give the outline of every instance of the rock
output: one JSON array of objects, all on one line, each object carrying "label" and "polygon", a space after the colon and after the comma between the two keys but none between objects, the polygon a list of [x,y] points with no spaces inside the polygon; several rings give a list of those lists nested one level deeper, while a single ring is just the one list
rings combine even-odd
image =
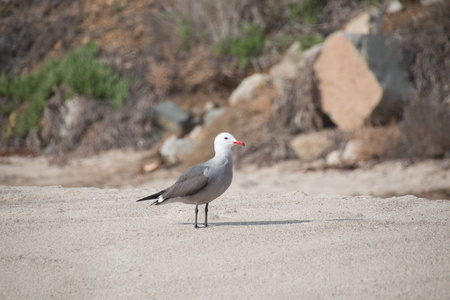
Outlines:
[{"label": "rock", "polygon": [[161,168],[162,164],[163,163],[159,160],[153,162],[144,164],[143,168],[142,166],[142,171],[146,173],[149,173],[154,171],[160,168]]},{"label": "rock", "polygon": [[[273,85],[267,85],[258,90],[257,96],[249,103],[243,102],[227,107],[224,113],[213,121],[209,126],[204,126],[199,135],[195,139],[197,146],[194,152],[180,158],[183,167],[188,167],[205,161],[214,156],[214,148],[211,146],[216,135],[221,132],[232,132],[235,137],[246,142],[246,147],[241,151],[235,151],[233,158],[236,168],[239,168],[240,164],[244,162],[251,164],[261,162],[268,155],[261,155],[260,151],[257,155],[258,150],[261,151],[262,144],[266,139],[264,127],[267,125],[271,111],[271,104],[277,93]],[[266,146],[267,152],[273,151],[273,144],[278,142],[274,140],[266,142],[272,146]]]},{"label": "rock", "polygon": [[369,159],[370,158],[367,154],[366,156],[365,146],[362,140],[354,139],[349,141],[346,145],[342,154],[342,160],[347,163],[355,163],[365,161]]},{"label": "rock", "polygon": [[235,105],[238,103],[250,101],[258,96],[257,90],[267,85],[270,80],[270,75],[260,73],[256,73],[243,80],[240,84],[232,93],[229,99],[230,105]]},{"label": "rock", "polygon": [[420,0],[421,5],[425,6],[437,4],[443,4],[446,2],[443,0]]},{"label": "rock", "polygon": [[155,106],[152,112],[152,116],[155,124],[164,130],[176,134],[180,134],[187,130],[190,125],[191,115],[185,110],[178,105],[169,101],[165,101],[160,103]]},{"label": "rock", "polygon": [[204,117],[204,126],[207,126],[211,124],[215,119],[219,117],[224,113],[226,109],[224,108],[214,108],[207,111]]},{"label": "rock", "polygon": [[368,34],[379,33],[383,25],[383,21],[381,13],[378,9],[373,9],[369,12],[364,12],[360,14],[354,18],[342,28],[342,31],[355,34]]},{"label": "rock", "polygon": [[322,50],[314,66],[316,77],[319,82],[318,87],[320,92],[322,109],[339,128],[346,130],[357,129],[366,124],[384,124],[400,116],[403,104],[402,100],[410,95],[412,87],[397,64],[394,54],[395,44],[392,38],[381,34],[365,35],[339,32],[328,37]]},{"label": "rock", "polygon": [[181,139],[176,137],[176,135],[172,135],[164,142],[159,151],[162,157],[169,161],[169,162],[173,163],[177,161],[179,156],[190,153],[194,150],[196,146],[196,142],[192,140],[188,139]]},{"label": "rock", "polygon": [[205,103],[204,106],[204,111],[208,111],[215,108],[216,107],[214,103],[211,101],[209,101]]},{"label": "rock", "polygon": [[111,110],[106,102],[96,101],[95,99],[84,96],[76,96],[62,103],[59,91],[55,91],[55,95],[47,101],[41,121],[40,137],[41,137],[43,146],[46,147],[45,152],[50,153],[62,154],[76,149],[80,143],[83,135],[91,125],[102,118],[104,114]]},{"label": "rock", "polygon": [[270,74],[279,94],[281,94],[286,90],[285,85],[288,84],[293,84],[292,82],[296,80],[299,75],[299,70],[304,67],[305,63],[311,60],[315,60],[319,53],[323,44],[318,44],[313,46],[309,48],[305,51],[301,53],[301,46],[299,42],[295,42],[287,51],[285,55],[281,61],[270,69]]},{"label": "rock", "polygon": [[64,123],[64,119],[63,114],[67,113],[67,110],[63,103],[61,96],[61,92],[58,88],[54,90],[55,93],[46,103],[40,123],[41,127],[40,134],[42,140],[45,145],[49,144],[53,140],[60,139],[60,132],[65,129],[61,129],[68,126]]},{"label": "rock", "polygon": [[203,129],[203,126],[199,125],[197,125],[189,132],[188,137],[189,139],[193,140],[197,140],[199,137]]},{"label": "rock", "polygon": [[321,131],[305,134],[301,134],[297,136],[290,142],[290,146],[295,152],[299,159],[306,161],[312,161],[317,159],[321,157],[333,144],[330,137],[330,130],[323,130]]},{"label": "rock", "polygon": [[273,85],[276,89],[278,96],[273,100],[272,114],[283,126],[283,130],[292,134],[315,131],[323,128],[324,120],[324,116],[320,109],[320,99],[317,90],[317,83],[314,75],[313,66],[317,57],[321,50],[322,44],[315,45],[302,52],[300,50],[300,43],[296,42],[289,49],[281,62],[275,65],[270,69]]},{"label": "rock", "polygon": [[402,3],[401,2],[397,0],[394,0],[390,2],[387,7],[386,10],[387,13],[396,13],[402,11],[404,7]]},{"label": "rock", "polygon": [[28,134],[25,141],[26,147],[26,148],[32,152],[37,153],[38,153],[41,151],[42,147],[42,143],[40,137],[39,139],[39,135],[38,130],[34,129],[32,129]]},{"label": "rock", "polygon": [[288,48],[282,59],[280,63],[290,64],[293,65],[297,64],[302,61],[302,56],[301,43],[298,41],[296,41]]},{"label": "rock", "polygon": [[365,128],[357,132],[352,139],[348,141],[342,154],[342,162],[354,164],[367,161],[384,155],[388,150],[396,145],[400,139],[401,133],[397,127],[393,126],[384,127]]},{"label": "rock", "polygon": [[295,42],[289,47],[281,61],[273,66],[270,70],[270,74],[274,79],[278,78],[287,79],[295,79],[297,72],[297,66],[302,60],[302,55],[301,46],[299,42]]},{"label": "rock", "polygon": [[353,19],[342,28],[343,31],[349,32],[357,34],[369,34],[370,32],[370,16],[368,12],[363,12]]},{"label": "rock", "polygon": [[342,151],[340,150],[335,150],[331,152],[326,156],[326,164],[331,167],[336,167],[341,165],[342,163]]}]

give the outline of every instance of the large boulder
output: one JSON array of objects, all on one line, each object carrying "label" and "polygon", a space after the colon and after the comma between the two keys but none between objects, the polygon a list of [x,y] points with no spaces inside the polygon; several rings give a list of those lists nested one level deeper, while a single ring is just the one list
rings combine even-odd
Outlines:
[{"label": "large boulder", "polygon": [[412,86],[407,80],[396,59],[396,46],[393,39],[389,36],[381,34],[357,34],[338,32],[328,37],[314,66],[321,98],[322,109],[339,128],[347,130],[357,129],[367,124],[385,124],[401,115],[403,100],[409,96],[412,90]]}]

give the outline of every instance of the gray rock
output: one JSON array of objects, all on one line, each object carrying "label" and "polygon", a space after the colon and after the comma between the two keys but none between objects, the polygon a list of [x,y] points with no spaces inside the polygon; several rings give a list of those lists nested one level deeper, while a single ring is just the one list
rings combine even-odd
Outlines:
[{"label": "gray rock", "polygon": [[27,149],[35,153],[39,153],[41,151],[42,147],[42,143],[40,138],[39,137],[39,133],[37,129],[32,129],[28,134],[25,141]]},{"label": "gray rock", "polygon": [[285,85],[292,85],[295,80],[299,75],[299,70],[305,67],[306,63],[311,60],[315,60],[320,52],[323,45],[323,43],[312,46],[302,53],[301,46],[299,42],[294,42],[289,48],[281,61],[273,66],[270,70],[270,74],[273,82],[277,90],[280,95],[284,93],[285,89]]},{"label": "gray rock", "polygon": [[387,13],[394,13],[402,11],[404,7],[402,3],[401,2],[397,0],[394,0],[390,2],[387,7],[386,10]]},{"label": "gray rock", "polygon": [[235,89],[230,96],[229,101],[232,106],[238,103],[248,102],[252,100],[257,97],[258,93],[257,91],[262,87],[267,85],[270,81],[270,77],[268,74],[256,73],[244,79],[236,89]]},{"label": "gray rock", "polygon": [[225,108],[213,108],[206,112],[206,113],[204,117],[204,125],[207,126],[211,124],[214,120],[222,115],[226,110]]},{"label": "gray rock", "polygon": [[376,124],[387,124],[393,117],[398,118],[402,110],[403,105],[402,100],[411,95],[413,88],[411,84],[406,78],[405,71],[400,68],[396,55],[398,47],[395,41],[390,35],[382,34],[374,34],[370,35],[357,35],[352,38],[356,47],[367,63],[370,69],[377,79],[383,91],[383,95],[380,102],[371,115],[371,121]]},{"label": "gray rock", "polygon": [[445,0],[420,0],[421,5],[425,6],[439,4],[444,4],[445,2]]},{"label": "gray rock", "polygon": [[178,105],[169,101],[165,101],[160,103],[155,106],[152,112],[152,117],[155,124],[159,127],[166,131],[171,132],[177,134],[187,131],[190,125],[191,115],[185,110]]},{"label": "gray rock", "polygon": [[196,146],[196,142],[192,140],[188,139],[180,139],[175,136],[177,135],[172,135],[164,142],[159,151],[162,156],[167,160],[172,163],[177,161],[179,156],[190,153],[194,150]]},{"label": "gray rock", "polygon": [[40,135],[42,142],[42,146],[45,147],[45,153],[55,153],[62,154],[73,150],[78,147],[84,134],[90,126],[101,119],[111,109],[106,102],[102,102],[85,96],[76,95],[72,98],[64,102],[61,100],[60,93],[56,92],[54,96],[50,98],[45,107],[41,121],[41,126]]}]

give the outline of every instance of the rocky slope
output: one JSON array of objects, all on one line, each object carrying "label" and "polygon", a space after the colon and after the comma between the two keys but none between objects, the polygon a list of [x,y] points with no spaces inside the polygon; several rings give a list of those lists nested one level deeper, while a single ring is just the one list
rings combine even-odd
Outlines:
[{"label": "rocky slope", "polygon": [[[263,164],[302,156],[303,144],[293,142],[293,138],[302,139],[299,135],[327,128],[335,128],[326,142],[312,148],[319,149],[309,157],[324,158],[333,153],[330,159],[334,165],[353,165],[357,162],[393,154],[414,157],[444,157],[450,149],[448,126],[450,110],[448,102],[449,88],[447,70],[450,47],[447,40],[449,29],[448,4],[437,1],[419,3],[415,1],[388,1],[377,4],[376,9],[356,1],[326,1],[315,7],[312,1],[283,1],[276,12],[249,0],[245,4],[223,7],[216,1],[208,13],[194,2],[172,3],[157,1],[69,1],[10,1],[4,4],[0,26],[3,34],[0,42],[2,70],[9,77],[37,70],[47,57],[62,57],[71,50],[94,41],[101,48],[100,59],[123,75],[134,79],[130,94],[121,108],[114,110],[82,95],[66,100],[58,86],[42,113],[45,118],[23,138],[14,134],[15,121],[27,107],[26,102],[0,118],[2,129],[2,150],[8,153],[24,148],[35,153],[50,153],[62,158],[96,153],[103,150],[120,147],[149,148],[172,134],[196,143],[196,149],[205,149],[217,131],[229,131],[248,141],[252,155],[247,155],[243,162]],[[167,164],[180,160],[187,164],[203,160],[209,153],[187,160],[173,149],[158,159]],[[361,127],[396,123],[394,127],[366,133]],[[370,152],[367,140],[375,140],[385,146]],[[254,35],[263,34],[261,42],[246,33],[252,30]],[[306,50],[310,45],[325,39],[324,43]],[[164,103],[170,103],[170,109],[157,109]],[[255,52],[245,52],[255,46],[263,47]],[[6,105],[11,99],[3,96],[0,101]],[[248,74],[252,80],[242,81]]]}]

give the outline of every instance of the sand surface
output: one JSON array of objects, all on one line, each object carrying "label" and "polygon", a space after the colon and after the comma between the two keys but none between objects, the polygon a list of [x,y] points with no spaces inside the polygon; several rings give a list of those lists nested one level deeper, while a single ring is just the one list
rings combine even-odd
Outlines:
[{"label": "sand surface", "polygon": [[[231,187],[223,196],[211,203],[208,228],[193,229],[194,207],[182,204],[170,204],[156,207],[147,202],[136,203],[135,200],[170,184],[179,173],[175,170],[165,170],[151,174],[137,175],[135,167],[140,156],[135,153],[110,155],[73,162],[63,167],[52,166],[43,158],[1,158],[0,170],[0,299],[212,299],[444,299],[450,299],[450,201],[425,199],[410,195],[385,199],[369,195],[418,194],[434,190],[448,191],[450,174],[447,161],[430,161],[406,166],[397,161],[353,171],[339,170],[303,171],[293,162],[262,169],[250,167],[237,171]],[[71,188],[67,186],[96,186],[104,188],[81,187]],[[203,206],[198,219],[203,222]]]},{"label": "sand surface", "polygon": [[[308,196],[302,193],[272,194],[229,193],[210,204],[210,227],[197,229],[193,228],[194,206],[174,204],[155,207],[145,203],[134,203],[134,199],[153,191],[152,189],[117,189],[38,187],[13,187],[1,186],[0,190],[1,256],[0,299],[174,299],[222,298],[231,299],[319,299],[334,298],[357,299],[448,299],[450,292],[450,202],[446,200],[432,201],[409,196],[384,199],[367,196],[338,196],[324,195]],[[203,209],[199,215],[203,221]]]}]

